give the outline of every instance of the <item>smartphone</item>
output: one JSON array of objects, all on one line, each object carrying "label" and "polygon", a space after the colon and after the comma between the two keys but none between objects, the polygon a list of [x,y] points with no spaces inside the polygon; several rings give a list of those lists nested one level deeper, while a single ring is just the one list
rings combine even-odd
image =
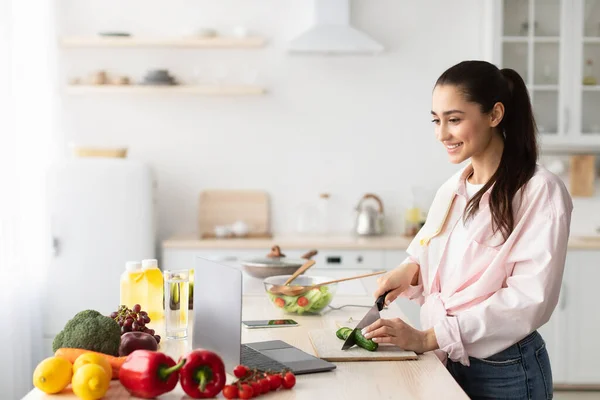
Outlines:
[{"label": "smartphone", "polygon": [[297,322],[291,319],[276,319],[272,320],[252,320],[242,321],[242,323],[247,329],[264,328],[290,327],[298,326]]}]

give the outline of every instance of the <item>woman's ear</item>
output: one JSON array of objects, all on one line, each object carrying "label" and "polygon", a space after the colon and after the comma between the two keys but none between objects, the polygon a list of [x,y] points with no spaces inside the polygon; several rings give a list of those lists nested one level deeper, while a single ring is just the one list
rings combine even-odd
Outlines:
[{"label": "woman's ear", "polygon": [[490,114],[490,127],[497,127],[503,119],[505,111],[504,105],[500,102],[497,102],[493,107]]}]

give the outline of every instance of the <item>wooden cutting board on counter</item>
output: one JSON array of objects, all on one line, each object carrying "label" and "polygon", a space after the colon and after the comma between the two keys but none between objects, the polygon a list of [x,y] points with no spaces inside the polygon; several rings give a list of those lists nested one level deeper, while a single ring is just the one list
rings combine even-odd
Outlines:
[{"label": "wooden cutting board on counter", "polygon": [[570,158],[570,191],[572,196],[583,197],[591,197],[594,195],[594,191],[596,176],[596,170],[595,155],[572,155]]},{"label": "wooden cutting board on counter", "polygon": [[418,356],[415,352],[402,350],[395,346],[381,344],[376,351],[372,352],[359,347],[355,346],[347,350],[341,350],[344,341],[338,338],[335,334],[335,329],[321,329],[309,331],[309,337],[315,351],[317,357],[332,362],[376,361],[390,361],[417,360]]},{"label": "wooden cutting board on counter", "polygon": [[199,233],[202,238],[211,238],[215,237],[214,227],[219,226],[230,226],[238,221],[243,221],[248,225],[249,229],[248,237],[255,238],[269,238],[272,236],[270,230],[270,206],[269,197],[267,193],[263,191],[249,190],[205,190],[200,193],[199,202]]}]

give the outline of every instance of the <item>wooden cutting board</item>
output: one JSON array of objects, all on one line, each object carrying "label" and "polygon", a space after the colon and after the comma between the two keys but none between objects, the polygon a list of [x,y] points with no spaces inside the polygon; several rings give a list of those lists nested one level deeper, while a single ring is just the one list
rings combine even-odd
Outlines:
[{"label": "wooden cutting board", "polygon": [[262,237],[271,238],[270,225],[270,206],[268,194],[264,191],[246,190],[205,190],[200,193],[199,204],[199,233],[202,238],[209,238],[214,237],[214,230],[215,226],[229,226],[238,221],[244,221],[249,227],[249,237],[258,238]]},{"label": "wooden cutting board", "polygon": [[322,329],[309,331],[309,336],[317,357],[332,362],[374,361],[391,361],[414,360],[418,359],[417,353],[410,351],[406,351],[391,345],[381,344],[376,351],[371,352],[357,346],[354,346],[347,350],[341,350],[344,341],[338,338],[335,334],[335,330],[329,329]]},{"label": "wooden cutting board", "polygon": [[583,197],[592,197],[594,194],[594,188],[596,176],[595,161],[595,155],[572,155],[570,158],[570,191],[572,196]]}]

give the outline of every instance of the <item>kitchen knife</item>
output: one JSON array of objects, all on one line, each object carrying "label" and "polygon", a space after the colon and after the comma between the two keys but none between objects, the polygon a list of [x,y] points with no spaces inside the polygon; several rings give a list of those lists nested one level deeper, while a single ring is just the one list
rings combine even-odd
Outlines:
[{"label": "kitchen knife", "polygon": [[354,328],[345,341],[342,347],[342,350],[346,350],[352,347],[356,343],[355,338],[355,334],[357,330],[361,330],[365,327],[375,322],[381,317],[379,312],[383,309],[385,297],[391,292],[391,290],[386,292],[382,295],[378,297],[376,301],[374,306],[370,309],[356,327]]}]

